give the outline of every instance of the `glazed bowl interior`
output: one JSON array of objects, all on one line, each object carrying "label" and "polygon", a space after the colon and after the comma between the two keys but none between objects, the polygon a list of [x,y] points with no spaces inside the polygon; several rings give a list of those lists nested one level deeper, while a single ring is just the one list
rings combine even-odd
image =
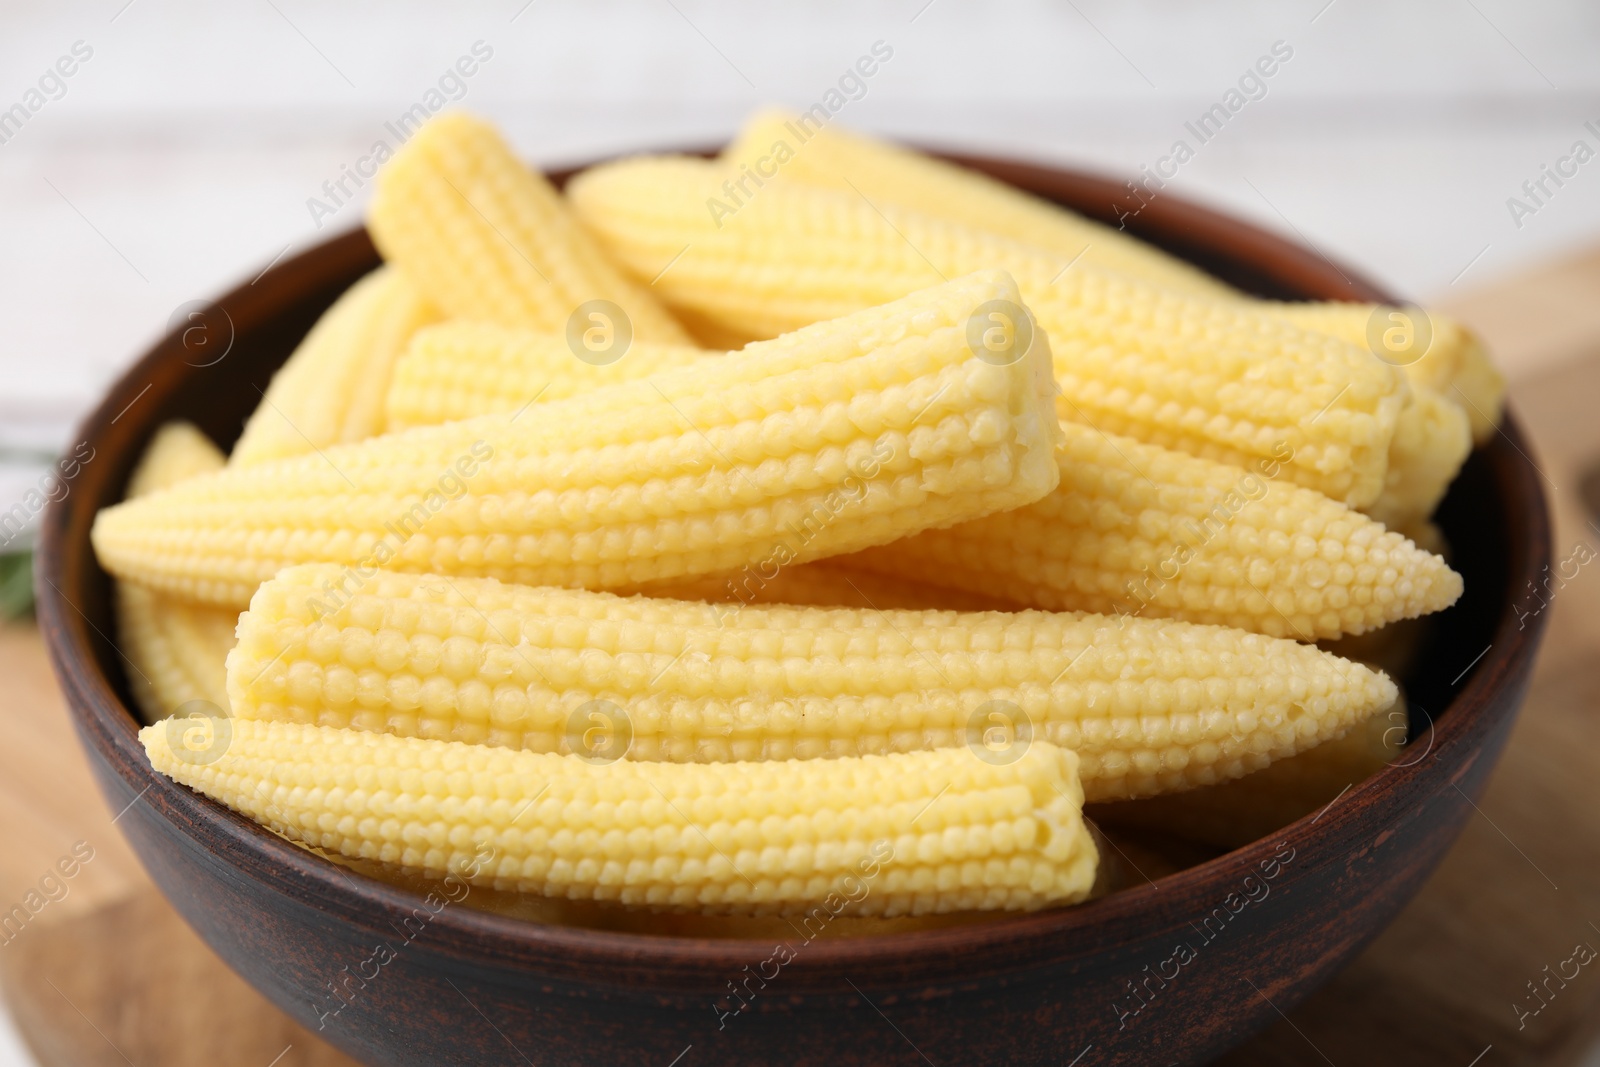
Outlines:
[{"label": "glazed bowl interior", "polygon": [[[119,772],[106,787],[114,808],[138,795],[179,832],[200,835],[246,878],[260,879],[347,922],[370,923],[373,908],[409,908],[418,898],[404,889],[350,876],[150,770],[138,745],[124,666],[115,646],[108,577],[95,562],[88,535],[96,510],[120,499],[130,471],[154,431],[169,418],[191,419],[223,448],[230,446],[275,371],[322,311],[349,285],[380,262],[364,230],[314,246],[234,290],[162,340],[119,381],[78,432],[96,451],[67,496],[47,513],[38,572],[42,622],[85,745]],[[1466,596],[1438,620],[1405,683],[1412,702],[1412,734],[1441,749],[1451,736],[1502,730],[1475,717],[1499,715],[1490,697],[1498,689],[1523,683],[1538,631],[1517,631],[1510,611],[1513,596],[1549,557],[1545,505],[1514,418],[1508,416],[1503,433],[1473,455],[1437,517],[1466,581]],[[1168,922],[1214,894],[1225,867],[1267,857],[1280,839],[1301,845],[1351,830],[1346,820],[1413,801],[1425,787],[1428,760],[1393,765],[1360,784],[1316,826],[1303,819],[1269,841],[1074,908],[996,918],[977,925],[820,942],[809,949],[811,963],[835,962],[888,976],[914,964],[952,975],[1004,971],[1065,937],[1111,944],[1144,922]],[[1385,300],[1391,296],[1313,251],[1163,193],[1126,223],[1126,229],[1253,293],[1274,298]],[[648,957],[663,982],[749,961],[738,940],[720,941],[540,925],[469,909],[451,909],[439,919],[464,951],[506,960],[532,950],[551,968],[598,981],[621,980],[627,961]],[[1115,225],[1126,194],[1121,182],[996,160],[962,159],[968,164]]]}]

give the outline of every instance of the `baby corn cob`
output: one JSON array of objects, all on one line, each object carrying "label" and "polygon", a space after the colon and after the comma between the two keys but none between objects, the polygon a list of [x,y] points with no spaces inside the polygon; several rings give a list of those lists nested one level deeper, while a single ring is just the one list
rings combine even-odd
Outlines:
[{"label": "baby corn cob", "polygon": [[1275,480],[1282,466],[1266,462],[1246,471],[1065,423],[1066,440],[1057,453],[1061,479],[1055,491],[1032,505],[940,530],[933,530],[844,558],[849,566],[993,596],[1034,608],[1142,615],[1226,626],[1308,641],[1364,632],[1401,619],[1443,610],[1460,596],[1463,580],[1442,561],[1374,521],[1314,492]]},{"label": "baby corn cob", "polygon": [[360,585],[379,567],[457,575],[486,575],[524,583],[608,588],[819,559],[1033,502],[1056,486],[1059,424],[1049,408],[1049,350],[1042,338],[1007,366],[979,357],[967,341],[967,323],[978,306],[1019,298],[1004,272],[981,272],[907,298],[746,349],[738,359],[714,359],[541,406],[537,418],[496,415],[406,431],[308,456],[230,470],[100,512],[92,536],[100,560],[112,572],[169,593],[224,606],[245,604],[257,586],[288,564],[317,561],[348,564],[348,581]]},{"label": "baby corn cob", "polygon": [[1413,385],[1411,402],[1401,412],[1390,448],[1385,488],[1378,498],[1364,510],[1389,528],[1402,528],[1429,519],[1445,495],[1472,449],[1471,423],[1463,409],[1430,388]]},{"label": "baby corn cob", "polygon": [[1027,910],[1082,900],[1093,886],[1098,855],[1080,813],[1083,797],[1072,752],[1037,742],[1013,764],[995,767],[960,749],[835,760],[691,765],[640,763],[599,766],[572,757],[283,723],[236,720],[222,750],[195,759],[159,724],[139,734],[155,769],[302,844],[340,856],[380,861],[428,876],[455,875],[473,884],[578,900],[604,900],[659,909],[751,914],[802,914],[814,908],[887,916],[984,909]]},{"label": "baby corn cob", "polygon": [[[1494,433],[1503,412],[1505,382],[1476,335],[1457,320],[1441,312],[1426,311],[1429,344],[1421,356],[1412,360],[1402,352],[1403,370],[1414,385],[1430,388],[1464,409],[1471,422],[1473,443],[1482,445]],[[1378,305],[1337,302],[1277,303],[1267,305],[1275,314],[1308,329],[1338,337],[1372,348],[1368,327],[1374,314],[1382,310]]]},{"label": "baby corn cob", "polygon": [[1335,735],[1393,701],[1394,685],[1384,676],[1306,645],[1231,630],[1164,621],[1036,612],[960,613],[718,605],[382,572],[337,607],[328,602],[338,567],[293,567],[261,587],[240,623],[240,640],[227,665],[234,715],[552,752],[585,751],[591,724],[609,732],[604,755],[685,763],[839,757],[987,743],[990,727],[1076,750],[1090,799],[1143,795],[1234,778]]},{"label": "baby corn cob", "polygon": [[1191,298],[1091,268],[1073,267],[1029,246],[846,193],[789,182],[771,183],[730,217],[714,218],[705,205],[717,196],[722,169],[708,161],[656,157],[593,168],[572,181],[568,193],[577,213],[628,270],[650,278],[665,300],[761,336],[903,294],[940,277],[993,266],[1009,270],[1054,352],[1062,418],[1242,467],[1287,448],[1286,478],[1356,507],[1370,504],[1383,489],[1389,445],[1408,388],[1401,372],[1351,344],[1304,331],[1242,303]]},{"label": "baby corn cob", "polygon": [[[1258,301],[1241,295],[1193,267],[1149,245],[967,169],[833,127],[814,132],[804,119],[770,111],[757,114],[723,155],[724,164],[742,171],[729,190],[734,196],[751,195],[769,170],[782,178],[850,192],[1037,246],[1068,262],[1121,273],[1164,288],[1244,303],[1307,328],[1371,350],[1370,321],[1379,310],[1375,305],[1347,303],[1298,304]],[[1428,386],[1469,410],[1475,439],[1481,444],[1498,422],[1504,386],[1472,334],[1449,316],[1429,312],[1431,344],[1424,357],[1404,366],[1413,385]],[[1435,402],[1419,413],[1407,405],[1400,418],[1410,421],[1410,446],[1391,450],[1389,480],[1373,513],[1398,521],[1430,514],[1467,452],[1459,448],[1452,417],[1447,427]],[[1423,428],[1440,430],[1438,439],[1418,439]],[[1470,358],[1474,376],[1462,376]],[[1460,399],[1452,386],[1461,381]]]},{"label": "baby corn cob", "polygon": [[349,288],[321,317],[269,385],[228,460],[234,467],[299,455],[338,444],[365,439],[383,432],[385,391],[395,364],[414,332],[439,317],[402,274],[390,267],[381,267]]},{"label": "baby corn cob", "polygon": [[[1374,332],[1373,320],[1380,314],[1415,318],[1416,312],[1367,304],[1277,304],[1270,302],[1261,306],[1297,325],[1364,347],[1388,362],[1400,363],[1411,385],[1411,398],[1401,410],[1389,448],[1389,468],[1381,495],[1364,510],[1387,526],[1410,526],[1432,516],[1476,442],[1483,443],[1498,425],[1505,385],[1472,332],[1446,315],[1430,312],[1421,330],[1414,324],[1410,340],[1419,347],[1426,342],[1425,353],[1415,359],[1407,352],[1384,352],[1384,334]],[[1469,367],[1489,373],[1477,387],[1464,377]],[[1467,381],[1467,393],[1455,385]],[[1485,389],[1487,394],[1477,398],[1478,389]]]},{"label": "baby corn cob", "polygon": [[635,342],[617,361],[600,365],[576,357],[564,336],[505,328],[486,323],[458,321],[427,328],[416,335],[396,366],[386,402],[387,430],[392,431],[497,413],[514,413],[531,402],[563,399],[607,385],[643,378],[717,354],[696,347]]},{"label": "baby corn cob", "polygon": [[969,169],[831,125],[816,130],[816,120],[769,108],[753,115],[719,158],[735,175],[733,197],[753,196],[772,177],[859,193],[876,204],[893,203],[934,218],[941,218],[1041,247],[1082,265],[1134,276],[1172,290],[1206,296],[1239,296],[1233,289],[1203,271],[1126,234]]},{"label": "baby corn cob", "polygon": [[[1368,327],[1376,305],[1334,302],[1305,304],[1256,301],[1161,249],[971,170],[832,125],[816,130],[814,119],[766,109],[753,116],[720,159],[734,175],[729,192],[736,200],[752,196],[773,177],[858,193],[879,205],[887,203],[1036,246],[1066,261],[1123,274],[1169,289],[1203,296],[1246,301],[1307,329],[1335,336],[1364,348],[1369,347]],[[1460,385],[1462,403],[1472,418],[1474,440],[1481,445],[1493,431],[1502,409],[1504,385],[1475,336],[1451,316],[1429,311],[1432,342],[1423,358],[1404,367],[1413,384],[1427,385],[1457,402],[1452,386]]]},{"label": "baby corn cob", "polygon": [[198,476],[215,472],[224,466],[225,459],[220,449],[197,427],[187,421],[170,421],[161,426],[151,440],[130,476],[126,492],[129,498],[146,496]]},{"label": "baby corn cob", "polygon": [[227,711],[225,659],[233,644],[238,612],[172,599],[130,582],[117,582],[114,589],[120,650],[132,666],[127,678],[136,703],[146,723],[164,718],[191,701],[202,700]]},{"label": "baby corn cob", "polygon": [[[543,176],[523,165],[491,125],[461,112],[446,112],[424,125],[379,172],[367,222],[374,241],[386,259],[412,278],[420,291],[452,317],[488,320],[510,326],[562,333],[582,306],[598,299],[616,304],[627,317],[629,333],[635,340],[687,344],[690,339],[648,292],[623,278],[570,216],[559,194]],[[607,321],[604,328],[620,330],[622,324]]]},{"label": "baby corn cob", "polygon": [[1474,338],[1463,353],[1460,370],[1451,381],[1448,395],[1463,404],[1471,421],[1473,440],[1476,445],[1482,445],[1493,437],[1503,417],[1506,385],[1505,379],[1493,362],[1482,344]]},{"label": "baby corn cob", "polygon": [[[227,710],[225,659],[233,645],[237,612],[173,600],[133,583],[117,581],[114,588],[119,648],[130,664],[129,681],[135,700],[147,723],[163,718],[191,700],[204,700]],[[129,480],[129,497],[146,495],[223,467],[225,460],[220,450],[191,423],[170,421],[159,429]]]},{"label": "baby corn cob", "polygon": [[1133,826],[1155,829],[1230,850],[1254,841],[1324,808],[1352,785],[1370,777],[1401,754],[1407,735],[1406,705],[1403,695],[1390,707],[1335,738],[1241,778],[1180,793],[1116,802],[1098,807],[1089,814],[1105,826]]}]

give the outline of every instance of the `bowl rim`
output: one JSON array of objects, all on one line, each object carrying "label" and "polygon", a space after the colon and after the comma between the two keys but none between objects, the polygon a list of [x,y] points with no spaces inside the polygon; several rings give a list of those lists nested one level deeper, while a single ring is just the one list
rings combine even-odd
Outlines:
[{"label": "bowl rim", "polygon": [[[998,916],[971,924],[806,942],[806,974],[832,978],[930,972],[929,960],[946,959],[939,971],[956,980],[1068,954],[1090,944],[1104,947],[1106,930],[1170,928],[1193,915],[1197,901],[1216,902],[1249,870],[1270,860],[1281,846],[1298,850],[1355,833],[1363,811],[1425,794],[1441,772],[1458,780],[1467,768],[1434,769],[1441,756],[1507,713],[1491,697],[1527,673],[1545,621],[1518,630],[1512,609],[1498,618],[1490,647],[1466,668],[1450,701],[1432,721],[1432,758],[1391,765],[1349,789],[1316,816],[1306,816],[1274,834],[1175,873],[1077,906]],[[424,899],[414,891],[352,874],[152,770],[137,739],[138,721],[97,664],[89,618],[62,592],[75,568],[92,575],[99,567],[85,541],[86,559],[69,559],[68,532],[76,513],[93,503],[72,492],[46,509],[36,558],[39,623],[82,743],[93,747],[135,796],[154,807],[172,831],[187,834],[220,863],[329,918],[387,937],[386,917],[407,913]],[[673,981],[705,973],[736,975],[770,936],[719,938],[628,932],[541,923],[473,909],[448,907],[434,916],[424,951],[629,987],[683,988]],[[1313,299],[1353,299],[1397,303],[1388,293],[1320,252],[1165,191],[1131,231],[1162,226],[1183,228],[1200,246],[1225,234],[1229,244],[1281,262],[1289,285]],[[1043,195],[1066,184],[1103,191],[1109,216],[1126,190],[1120,182],[1079,170],[1000,158],[937,153]],[[1516,589],[1550,560],[1549,518],[1538,477],[1513,479],[1505,510],[1527,524],[1522,551],[1509,561],[1507,580]],[[150,347],[112,386],[77,428],[78,440],[99,441],[135,400],[154,369],[171,358],[176,329]],[[316,243],[263,271],[256,279],[301,273],[367,240],[359,227]],[[1500,433],[1525,458],[1531,449],[1509,409]],[[225,306],[243,298],[252,283],[241,283],[215,303]],[[558,182],[581,168],[551,172]],[[654,970],[646,983],[641,962]]]}]

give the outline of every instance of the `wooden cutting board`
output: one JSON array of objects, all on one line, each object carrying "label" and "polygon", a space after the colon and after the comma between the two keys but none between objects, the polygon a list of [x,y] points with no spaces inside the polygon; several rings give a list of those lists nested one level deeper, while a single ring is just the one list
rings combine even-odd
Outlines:
[{"label": "wooden cutting board", "polygon": [[[1327,1063],[1340,1067],[1436,1064],[1472,1067],[1581,1064],[1600,1040],[1600,959],[1581,966],[1582,946],[1600,951],[1600,718],[1600,564],[1586,567],[1550,601],[1551,627],[1528,702],[1503,762],[1462,838],[1412,904],[1348,969],[1278,1024],[1220,1062],[1232,1067]],[[45,1067],[215,1067],[333,1067],[353,1063],[290,1021],[227,969],[172,912],[132,858],[88,776],[35,629],[0,628],[0,678],[5,679],[7,742],[0,755],[0,912],[26,899],[81,841],[94,857],[49,889],[56,895],[0,952],[0,984],[20,1029]],[[1525,281],[1460,299],[1460,314],[1480,321],[1508,367],[1527,367],[1512,389],[1515,405],[1539,446],[1534,456],[1556,510],[1556,559],[1564,559],[1580,541],[1600,551],[1600,535],[1579,501],[1585,469],[1600,460],[1600,315],[1600,254],[1544,270],[1540,286]],[[1539,308],[1539,328],[1520,332],[1515,326],[1524,292],[1568,294],[1570,301]]]}]

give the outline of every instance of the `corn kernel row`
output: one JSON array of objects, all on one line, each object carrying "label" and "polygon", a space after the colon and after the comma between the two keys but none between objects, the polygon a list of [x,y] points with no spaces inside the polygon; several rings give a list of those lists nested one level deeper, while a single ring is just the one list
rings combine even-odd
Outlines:
[{"label": "corn kernel row", "polygon": [[959,749],[835,760],[697,765],[638,763],[598,766],[578,758],[278,722],[225,720],[198,751],[185,746],[183,734],[158,723],[140,733],[154,768],[304,845],[344,857],[381,862],[427,876],[457,875],[472,884],[577,900],[600,900],[660,909],[746,914],[802,914],[836,896],[851,899],[851,914],[893,916],[982,909],[1027,910],[1084,899],[1094,884],[1097,854],[1082,817],[1074,754],[1045,743],[1034,745],[1014,764],[993,767]]},{"label": "corn kernel row", "polygon": [[981,744],[995,727],[1005,747],[1037,737],[1078,752],[1086,794],[1094,799],[1155,793],[1236,777],[1333,736],[1392,701],[1395,687],[1385,676],[1303,644],[1235,631],[1170,622],[1039,612],[933,612],[720,605],[386,573],[341,598],[337,567],[291,568],[260,588],[240,623],[240,642],[228,659],[229,695],[236,715],[552,752],[584,751],[590,727],[602,756],[680,762],[809,759]]}]

